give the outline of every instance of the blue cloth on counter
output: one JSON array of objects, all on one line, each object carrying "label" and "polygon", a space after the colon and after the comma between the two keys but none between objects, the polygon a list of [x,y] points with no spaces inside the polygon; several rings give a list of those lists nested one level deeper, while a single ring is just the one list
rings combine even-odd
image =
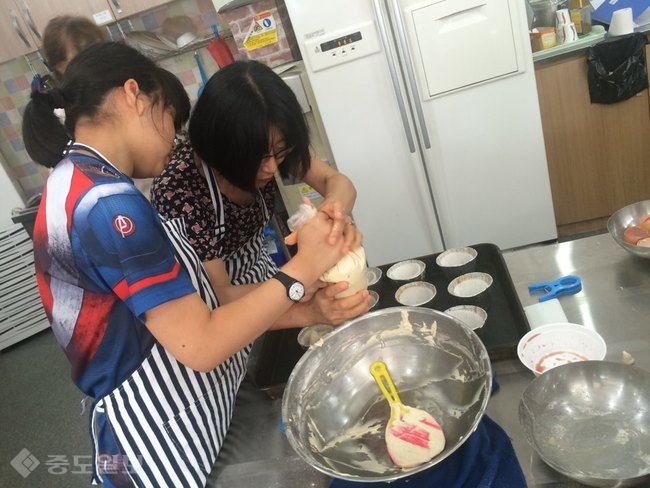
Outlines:
[{"label": "blue cloth on counter", "polygon": [[391,482],[364,483],[335,479],[330,483],[330,488],[378,488],[382,487],[391,488],[525,488],[527,484],[511,442],[504,430],[488,416],[484,415],[476,430],[459,449],[439,464],[425,471]]},{"label": "blue cloth on counter", "polygon": [[[488,416],[484,415],[475,431],[458,450],[436,466],[422,472],[391,482],[364,483],[335,479],[330,484],[330,488],[496,488],[526,488],[527,484],[510,439],[504,430]],[[496,394],[501,387],[493,374],[492,381],[491,395]]]}]

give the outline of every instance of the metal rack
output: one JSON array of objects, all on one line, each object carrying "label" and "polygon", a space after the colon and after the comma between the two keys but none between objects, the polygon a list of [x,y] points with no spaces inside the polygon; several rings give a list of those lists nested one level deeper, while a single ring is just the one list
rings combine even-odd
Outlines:
[{"label": "metal rack", "polygon": [[14,224],[0,231],[0,350],[12,345],[49,327],[49,322],[45,314],[39,295],[35,274],[32,240],[21,224]]}]

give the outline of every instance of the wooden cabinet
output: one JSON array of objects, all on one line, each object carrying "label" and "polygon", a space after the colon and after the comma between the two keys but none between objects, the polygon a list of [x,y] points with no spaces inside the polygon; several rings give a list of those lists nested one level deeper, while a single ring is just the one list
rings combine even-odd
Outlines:
[{"label": "wooden cabinet", "polygon": [[50,19],[58,15],[77,15],[87,17],[94,20],[98,25],[108,24],[161,5],[168,3],[173,0],[0,0],[0,63],[37,50],[41,45],[43,31]]},{"label": "wooden cabinet", "polygon": [[[92,18],[93,8],[87,0],[60,0],[56,1],[48,0],[2,0],[0,10],[0,63],[37,50],[41,46],[43,31],[50,19],[58,15],[77,15]],[[107,7],[107,0],[102,0]]]},{"label": "wooden cabinet", "polygon": [[59,0],[55,1],[49,0],[14,0],[19,4],[24,19],[34,38],[36,38],[40,47],[43,32],[48,22],[54,17],[58,15],[74,15],[92,18],[92,9],[90,4],[85,0]]},{"label": "wooden cabinet", "polygon": [[625,101],[609,105],[591,104],[588,90],[586,54],[582,53],[568,58],[537,64],[536,78],[553,200],[559,236],[564,236],[604,228],[609,215],[625,205],[650,198],[650,103],[648,89]]},{"label": "wooden cabinet", "polygon": [[33,37],[29,28],[22,14],[18,3],[12,0],[2,0],[0,7],[0,31],[1,35],[0,50],[0,63],[7,61],[21,55],[35,51],[38,47],[38,41]]},{"label": "wooden cabinet", "polygon": [[95,16],[96,22],[103,24],[109,22],[101,22],[96,19],[108,18],[109,13],[116,20],[120,20],[133,15],[150,9],[170,2],[171,0],[85,0],[89,5],[92,12],[90,15],[91,17]]}]

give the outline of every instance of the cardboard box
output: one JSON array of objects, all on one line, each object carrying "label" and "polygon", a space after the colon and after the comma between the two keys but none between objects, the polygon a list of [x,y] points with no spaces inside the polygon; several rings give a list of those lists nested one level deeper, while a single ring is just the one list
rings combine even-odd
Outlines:
[{"label": "cardboard box", "polygon": [[250,1],[235,0],[221,7],[218,12],[220,17],[229,24],[238,52],[234,56],[238,59],[254,59],[273,67],[301,59],[300,53],[283,0],[272,0]]},{"label": "cardboard box", "polygon": [[532,52],[535,52],[554,47],[557,45],[557,36],[555,28],[551,27],[539,27],[530,32],[529,31]]}]

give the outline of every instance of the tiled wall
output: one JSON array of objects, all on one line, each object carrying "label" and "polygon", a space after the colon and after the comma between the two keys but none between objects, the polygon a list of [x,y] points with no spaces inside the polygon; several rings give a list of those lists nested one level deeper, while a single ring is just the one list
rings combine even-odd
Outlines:
[{"label": "tiled wall", "polygon": [[30,93],[30,83],[32,76],[28,61],[25,57],[14,60],[0,65],[0,150],[7,164],[7,168],[0,168],[0,170],[5,170],[13,181],[18,183],[18,188],[26,198],[39,191],[46,175],[46,170],[33,164],[26,153],[21,136],[21,123],[22,115]]},{"label": "tiled wall", "polygon": [[[47,176],[47,170],[33,163],[27,154],[21,136],[21,119],[24,108],[29,99],[31,79],[36,72],[44,74],[46,71],[37,54],[27,55],[0,65],[0,151],[6,162],[6,167],[0,169],[6,171],[11,179],[18,184],[18,188],[26,199],[40,192]],[[211,0],[178,0],[171,3],[130,19],[121,22],[120,26],[123,31],[144,30],[159,31],[162,23],[166,18],[179,15],[185,15],[192,18],[199,32],[199,37],[209,34],[211,24],[219,24],[221,33],[226,30],[219,18]],[[160,65],[176,74],[185,86],[192,101],[196,99],[201,80],[198,68],[194,58],[194,51],[160,61]],[[207,75],[213,74],[218,68],[215,62],[205,48],[200,48],[198,52]],[[118,26],[114,24],[108,28],[109,35],[117,41],[121,37]],[[236,47],[231,44],[231,50],[236,53]]]},{"label": "tiled wall", "polygon": [[[279,2],[275,0],[260,0],[252,4],[246,5],[225,12],[221,15],[222,19],[228,23],[230,30],[238,48],[238,53],[242,58],[255,59],[271,67],[282,65],[300,58],[299,50],[284,2]],[[256,19],[261,12],[268,12],[274,19],[277,32],[277,42],[272,44],[249,51],[243,46],[250,29],[257,24],[258,28],[260,23]]]}]

